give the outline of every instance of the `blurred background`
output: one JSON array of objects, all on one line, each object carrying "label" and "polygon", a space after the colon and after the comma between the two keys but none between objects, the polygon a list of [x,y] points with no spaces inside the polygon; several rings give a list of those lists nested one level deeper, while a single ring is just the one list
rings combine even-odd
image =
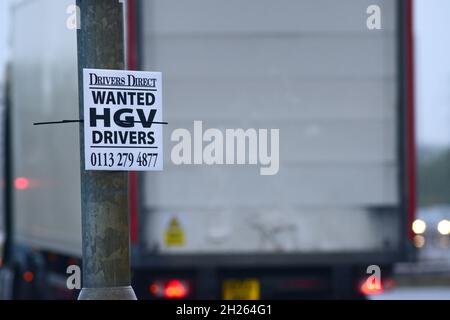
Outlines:
[{"label": "blurred background", "polygon": [[[165,155],[164,171],[129,176],[133,184],[130,204],[133,286],[140,299],[204,298],[223,299],[332,299],[450,299],[450,59],[448,0],[361,0],[205,1],[127,0],[125,7],[125,27],[128,69],[162,71],[164,81]],[[50,0],[0,1],[0,75],[2,196],[0,297],[7,299],[73,299],[79,292],[66,287],[66,267],[73,264],[81,265],[80,180],[77,125],[33,127],[32,122],[78,118],[76,32],[73,27],[74,1]],[[193,120],[202,120],[207,128],[280,128],[280,173],[262,178],[255,166],[176,166],[170,162],[171,132],[178,127],[192,130]],[[367,267],[376,265],[382,278],[370,278]]]}]

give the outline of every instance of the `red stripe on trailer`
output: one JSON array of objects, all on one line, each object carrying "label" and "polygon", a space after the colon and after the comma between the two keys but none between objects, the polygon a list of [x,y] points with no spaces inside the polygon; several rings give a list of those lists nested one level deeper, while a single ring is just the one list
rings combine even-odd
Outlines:
[{"label": "red stripe on trailer", "polygon": [[[129,70],[136,70],[138,66],[137,34],[136,4],[135,0],[128,0],[127,2],[127,65]],[[138,181],[136,172],[129,172],[129,201],[130,223],[130,239],[132,244],[136,244],[138,241]]]},{"label": "red stripe on trailer", "polygon": [[408,231],[408,235],[411,240],[413,239],[414,235],[412,228],[412,224],[415,219],[416,213],[416,160],[415,129],[415,110],[414,106],[415,102],[414,93],[414,86],[415,82],[414,71],[414,47],[413,24],[413,0],[406,0],[405,3],[406,14],[405,12],[406,48],[406,124],[407,146],[407,170],[408,206],[407,210]]},{"label": "red stripe on trailer", "polygon": [[138,61],[137,38],[137,30],[136,7],[136,0],[128,0],[127,3],[127,61],[128,69],[132,70],[136,70],[138,66]]}]

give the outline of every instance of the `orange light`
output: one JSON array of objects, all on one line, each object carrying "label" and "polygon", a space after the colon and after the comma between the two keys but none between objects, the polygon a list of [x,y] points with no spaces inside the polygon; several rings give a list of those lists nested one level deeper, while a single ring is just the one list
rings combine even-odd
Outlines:
[{"label": "orange light", "polygon": [[178,299],[185,298],[188,294],[188,288],[186,283],[176,279],[167,282],[164,287],[164,297],[170,299]]},{"label": "orange light", "polygon": [[385,291],[384,290],[382,283],[369,283],[369,280],[367,280],[363,282],[360,287],[361,292],[365,295],[376,295],[381,294]]},{"label": "orange light", "polygon": [[25,190],[29,188],[30,186],[30,180],[26,178],[22,177],[19,177],[15,179],[15,188],[19,190]]},{"label": "orange light", "polygon": [[34,274],[32,272],[28,271],[26,272],[24,272],[23,277],[24,281],[28,282],[32,282],[34,278]]}]

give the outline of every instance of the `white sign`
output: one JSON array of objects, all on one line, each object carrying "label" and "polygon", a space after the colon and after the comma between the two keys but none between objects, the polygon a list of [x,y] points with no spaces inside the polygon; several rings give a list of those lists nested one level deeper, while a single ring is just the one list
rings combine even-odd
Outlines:
[{"label": "white sign", "polygon": [[83,75],[84,115],[85,170],[94,170],[135,171],[163,170],[163,155],[162,132],[163,128],[162,111],[162,93],[161,72],[128,71],[124,70],[84,69]]}]

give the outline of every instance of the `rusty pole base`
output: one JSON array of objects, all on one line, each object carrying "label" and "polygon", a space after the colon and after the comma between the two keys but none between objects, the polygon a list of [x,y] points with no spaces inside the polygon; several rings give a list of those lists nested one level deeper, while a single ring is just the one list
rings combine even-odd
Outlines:
[{"label": "rusty pole base", "polygon": [[137,300],[137,298],[132,287],[130,286],[124,286],[122,287],[116,287],[94,288],[82,288],[82,289],[79,295],[78,300]]}]

